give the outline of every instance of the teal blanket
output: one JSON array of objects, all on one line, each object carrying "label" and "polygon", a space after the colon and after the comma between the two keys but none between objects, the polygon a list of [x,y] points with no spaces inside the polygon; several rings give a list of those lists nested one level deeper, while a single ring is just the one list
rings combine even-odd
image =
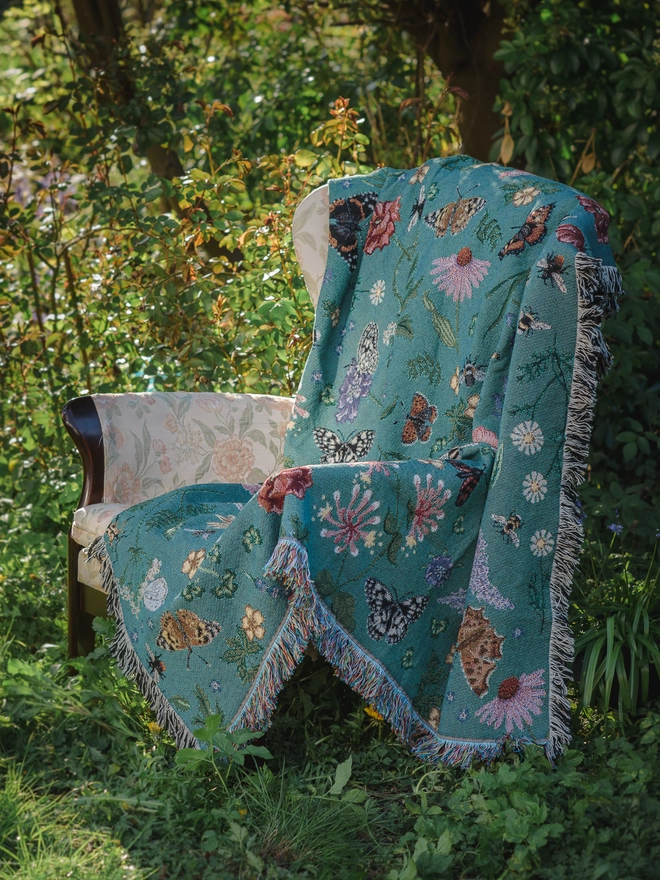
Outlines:
[{"label": "teal blanket", "polygon": [[569,706],[565,690],[573,651],[566,606],[582,535],[576,489],[584,473],[597,381],[611,361],[599,324],[615,308],[621,284],[608,245],[608,215],[595,201],[561,184],[460,156],[430,162],[411,172],[387,169],[330,183],[330,249],[309,355],[287,436],[287,468],[258,487],[211,484],[184,488],[135,506],[118,516],[91,551],[103,561],[110,611],[119,622],[113,649],[122,669],[134,678],[179,745],[196,745],[192,730],[210,713],[219,713],[230,728],[266,728],[281,688],[312,642],[345,681],[386,717],[398,735],[422,759],[464,764],[497,755],[505,742],[541,744],[552,761],[569,741]]}]

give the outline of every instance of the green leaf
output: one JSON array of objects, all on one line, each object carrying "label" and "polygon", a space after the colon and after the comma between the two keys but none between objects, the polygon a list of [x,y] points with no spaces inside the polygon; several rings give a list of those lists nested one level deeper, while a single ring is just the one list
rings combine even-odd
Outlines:
[{"label": "green leaf", "polygon": [[443,344],[450,348],[454,348],[457,344],[455,335],[452,327],[448,319],[439,313],[435,305],[430,298],[429,293],[426,291],[423,295],[422,300],[425,307],[430,313],[433,326]]},{"label": "green leaf", "polygon": [[393,537],[388,546],[386,554],[389,562],[393,565],[397,565],[397,555],[403,543],[403,537],[400,533],[396,533]]},{"label": "green leaf", "polygon": [[343,762],[337,766],[336,770],[334,783],[328,793],[330,795],[336,796],[340,794],[350,779],[352,771],[352,755],[348,755],[350,756]]},{"label": "green leaf", "polygon": [[395,515],[388,509],[388,511],[385,517],[383,525],[383,531],[386,533],[384,534],[393,535],[397,534],[398,530],[398,521]]}]

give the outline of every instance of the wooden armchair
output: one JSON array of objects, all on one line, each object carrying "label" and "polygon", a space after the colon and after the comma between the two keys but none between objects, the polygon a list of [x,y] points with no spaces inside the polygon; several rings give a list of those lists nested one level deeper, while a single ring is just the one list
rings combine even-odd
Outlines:
[{"label": "wooden armchair", "polygon": [[69,657],[92,651],[94,644],[93,617],[106,614],[99,564],[87,558],[86,550],[94,539],[104,532],[115,515],[125,508],[185,485],[215,482],[257,485],[283,466],[283,442],[293,403],[291,398],[262,395],[215,393],[158,392],[137,394],[103,394],[77,398],[65,404],[63,421],[80,453],[83,465],[83,487],[68,539],[68,581]]}]

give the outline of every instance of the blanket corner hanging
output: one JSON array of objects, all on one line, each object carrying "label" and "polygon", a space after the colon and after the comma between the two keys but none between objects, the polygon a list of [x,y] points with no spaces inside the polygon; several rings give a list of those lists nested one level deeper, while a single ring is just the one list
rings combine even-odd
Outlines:
[{"label": "blanket corner hanging", "polygon": [[567,623],[568,592],[582,537],[576,490],[584,471],[598,379],[611,362],[599,325],[615,308],[621,287],[608,244],[608,215],[595,201],[564,185],[460,156],[428,162],[413,171],[386,170],[330,182],[330,246],[311,347],[287,436],[287,468],[259,488],[207,483],[177,490],[122,512],[92,550],[103,561],[110,611],[119,621],[113,649],[123,670],[134,678],[179,745],[197,744],[191,731],[211,712],[221,714],[229,728],[266,728],[279,691],[311,641],[342,678],[382,713],[419,757],[467,765],[473,756],[496,756],[506,739],[542,745],[551,761],[569,742],[566,678],[572,657],[572,639]]}]

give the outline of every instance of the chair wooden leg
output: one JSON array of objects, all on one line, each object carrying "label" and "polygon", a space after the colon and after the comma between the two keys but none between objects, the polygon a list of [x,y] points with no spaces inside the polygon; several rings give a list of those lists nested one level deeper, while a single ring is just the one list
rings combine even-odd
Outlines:
[{"label": "chair wooden leg", "polygon": [[[84,656],[94,650],[95,644],[95,634],[92,624],[97,609],[85,609],[84,598],[85,585],[80,583],[78,579],[78,556],[81,548],[69,534],[68,545],[68,656],[72,659],[79,656]],[[99,609],[103,614],[103,609]]]},{"label": "chair wooden leg", "polygon": [[80,618],[80,597],[78,579],[78,557],[79,547],[69,533],[68,542],[68,656],[72,659],[80,655],[78,642]]}]

